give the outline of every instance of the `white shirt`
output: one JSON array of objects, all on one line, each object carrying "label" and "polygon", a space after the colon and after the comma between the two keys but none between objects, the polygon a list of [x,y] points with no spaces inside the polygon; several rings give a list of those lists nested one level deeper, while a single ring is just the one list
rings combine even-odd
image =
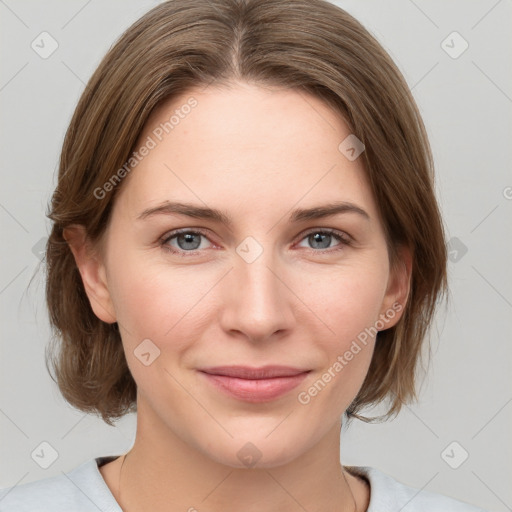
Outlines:
[{"label": "white shirt", "polygon": [[[99,471],[100,466],[119,456],[106,456],[95,458],[83,463],[69,472],[16,486],[0,489],[0,512],[123,512]],[[349,469],[367,478],[370,485],[370,503],[366,512],[487,512],[468,504],[439,494],[406,486],[377,469],[369,467],[353,466]]]}]

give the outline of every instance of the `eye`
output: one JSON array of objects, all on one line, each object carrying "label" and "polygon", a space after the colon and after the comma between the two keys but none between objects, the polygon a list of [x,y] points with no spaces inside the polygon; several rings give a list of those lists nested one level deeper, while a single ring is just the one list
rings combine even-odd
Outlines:
[{"label": "eye", "polygon": [[[208,248],[209,239],[205,231],[197,229],[193,230],[189,229],[182,229],[173,231],[167,234],[161,239],[160,244],[163,249],[180,256],[194,255],[198,251]],[[314,229],[302,236],[301,241],[306,240],[310,245],[309,249],[317,253],[328,252],[328,253],[342,249],[350,244],[351,240],[350,236],[343,232],[331,229]],[[332,241],[338,241],[336,245],[332,246]],[[203,243],[204,239],[208,242]]]},{"label": "eye", "polygon": [[[334,246],[334,250],[342,250],[345,246],[350,245],[351,239],[347,234],[336,230],[326,229],[315,229],[306,234],[301,240],[306,240],[307,243],[311,244],[310,248],[323,250],[324,249],[332,249],[331,242],[338,241],[339,243]],[[323,251],[314,251],[318,253]]]},{"label": "eye", "polygon": [[202,238],[207,240],[207,237],[205,233],[199,230],[182,229],[174,231],[168,234],[160,241],[163,248],[171,252],[180,254],[181,253],[188,252],[192,253],[198,250],[204,249],[206,248],[201,239]]}]

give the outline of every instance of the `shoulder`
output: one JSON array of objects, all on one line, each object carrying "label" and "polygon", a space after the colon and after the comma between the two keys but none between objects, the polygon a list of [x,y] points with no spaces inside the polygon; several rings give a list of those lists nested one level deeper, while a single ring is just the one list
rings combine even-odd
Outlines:
[{"label": "shoulder", "polygon": [[351,473],[363,476],[369,481],[370,487],[370,502],[367,512],[396,511],[401,510],[407,512],[487,512],[482,509],[469,504],[449,497],[444,495],[415,488],[405,485],[386,474],[375,468],[356,466],[346,467]]},{"label": "shoulder", "polygon": [[97,463],[109,457],[92,459],[80,465],[69,472],[27,483],[0,489],[0,512],[71,512],[85,512],[102,510],[104,512],[120,512],[121,510],[118,506],[101,476]]}]

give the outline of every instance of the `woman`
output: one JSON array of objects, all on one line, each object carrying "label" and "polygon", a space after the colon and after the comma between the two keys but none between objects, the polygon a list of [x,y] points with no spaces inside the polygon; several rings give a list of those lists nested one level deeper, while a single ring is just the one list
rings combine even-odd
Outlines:
[{"label": "woman", "polygon": [[376,40],[346,12],[323,0],[171,0],[152,9],[125,32],[103,60],[82,94],[64,141],[57,184],[49,215],[53,225],[47,248],[47,301],[57,343],[52,362],[59,388],[68,402],[83,411],[100,414],[107,424],[129,412],[137,411],[136,443],[126,455],[89,460],[68,474],[14,487],[1,501],[2,510],[224,511],[235,510],[295,511],[478,510],[462,501],[409,488],[371,467],[342,467],[339,458],[341,418],[361,417],[364,407],[387,401],[389,418],[415,396],[415,368],[437,304],[446,288],[446,257],[443,229],[433,190],[432,158],[423,123],[402,75]]}]

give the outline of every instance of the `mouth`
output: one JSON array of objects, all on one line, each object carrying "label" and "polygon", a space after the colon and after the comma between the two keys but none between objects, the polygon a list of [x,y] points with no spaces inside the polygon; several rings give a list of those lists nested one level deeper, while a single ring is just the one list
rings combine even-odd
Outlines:
[{"label": "mouth", "polygon": [[272,365],[258,368],[243,366],[228,366],[204,368],[198,370],[213,387],[234,398],[248,402],[257,403],[270,401],[282,396],[296,387],[301,383],[311,370],[306,370],[292,367]]}]

